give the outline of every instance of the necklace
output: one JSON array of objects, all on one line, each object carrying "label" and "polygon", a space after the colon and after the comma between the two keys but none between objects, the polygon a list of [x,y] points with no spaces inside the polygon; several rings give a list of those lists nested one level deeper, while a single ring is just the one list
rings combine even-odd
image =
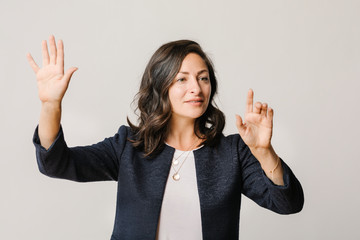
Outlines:
[{"label": "necklace", "polygon": [[178,165],[179,163],[178,159],[186,152],[188,151],[187,149],[187,151],[183,151],[179,156],[175,158],[174,156],[173,161],[173,165]]},{"label": "necklace", "polygon": [[[179,172],[184,163],[188,157],[191,151],[191,150],[195,145],[197,141],[195,141],[195,142],[188,150],[183,152],[176,158],[174,157],[172,166],[175,172],[172,177],[175,181],[179,181],[180,180],[180,176]],[[176,165],[180,162],[177,160],[186,152],[187,152],[186,156],[183,161],[181,165],[177,171],[174,166],[175,165]]]}]

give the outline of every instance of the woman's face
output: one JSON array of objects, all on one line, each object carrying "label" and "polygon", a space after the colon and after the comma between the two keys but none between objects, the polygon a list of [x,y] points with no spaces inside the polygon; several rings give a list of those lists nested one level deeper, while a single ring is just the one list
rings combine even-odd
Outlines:
[{"label": "woman's face", "polygon": [[184,59],[180,69],[169,89],[169,97],[172,109],[172,117],[198,119],[206,110],[209,102],[211,91],[211,84],[208,69],[203,59],[198,54],[190,53]]}]

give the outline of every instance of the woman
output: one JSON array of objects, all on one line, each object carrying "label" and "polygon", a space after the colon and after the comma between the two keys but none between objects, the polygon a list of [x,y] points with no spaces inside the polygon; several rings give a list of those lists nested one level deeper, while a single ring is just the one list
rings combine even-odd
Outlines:
[{"label": "woman", "polygon": [[212,63],[196,42],[184,40],[167,43],[159,48],[151,58],[145,70],[137,97],[139,114],[138,124],[133,124],[128,120],[130,127],[121,126],[115,135],[91,146],[68,148],[65,142],[61,124],[61,103],[72,75],[78,69],[73,67],[64,73],[64,59],[63,44],[60,40],[56,46],[54,36],[49,36],[50,55],[45,40],[42,44],[43,67],[39,68],[29,53],[27,58],[37,77],[39,94],[42,104],[40,120],[33,139],[40,171],[48,176],[84,182],[89,181],[114,180],[118,182],[118,188],[116,214],[112,240],[121,239],[238,239],[239,217],[241,193],[249,197],[261,206],[281,214],[299,213],[303,205],[303,192],[300,184],[289,168],[277,155],[271,145],[273,110],[264,103],[253,103],[253,90],[248,91],[246,113],[244,119],[237,115],[237,126],[239,133],[225,137],[222,133],[225,121],[224,115],[212,101],[217,89],[217,83]]}]

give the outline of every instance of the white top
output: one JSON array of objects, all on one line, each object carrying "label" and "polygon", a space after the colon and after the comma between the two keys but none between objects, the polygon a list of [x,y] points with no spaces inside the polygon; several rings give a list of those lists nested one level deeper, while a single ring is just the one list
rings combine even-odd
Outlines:
[{"label": "white top", "polygon": [[[192,151],[185,151],[175,150],[173,158],[173,163],[170,170],[165,189],[158,226],[156,240],[197,240],[202,239],[201,214],[200,209],[200,204],[197,184],[194,155]],[[180,179],[176,182],[173,178],[173,176],[179,168]],[[179,161],[177,165],[173,164],[175,160]]]}]

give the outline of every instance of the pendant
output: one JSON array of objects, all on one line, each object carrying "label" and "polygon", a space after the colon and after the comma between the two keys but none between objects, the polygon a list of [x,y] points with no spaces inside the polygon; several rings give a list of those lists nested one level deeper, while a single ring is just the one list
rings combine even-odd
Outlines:
[{"label": "pendant", "polygon": [[180,179],[180,175],[177,173],[176,172],[173,176],[173,178],[175,181],[179,181]]},{"label": "pendant", "polygon": [[174,160],[173,163],[174,165],[178,165],[179,161],[178,160]]}]

